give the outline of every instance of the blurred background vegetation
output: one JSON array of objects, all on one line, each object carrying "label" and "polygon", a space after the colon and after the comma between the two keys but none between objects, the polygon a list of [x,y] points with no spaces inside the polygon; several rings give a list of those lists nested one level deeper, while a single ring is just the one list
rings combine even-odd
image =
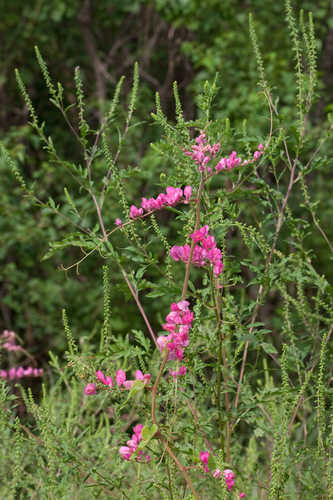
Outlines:
[{"label": "blurred background vegetation", "polygon": [[[63,84],[65,99],[70,106],[75,100],[73,78],[75,66],[79,66],[83,75],[91,122],[97,126],[101,118],[101,111],[108,105],[121,74],[126,76],[121,98],[125,108],[130,88],[134,62],[139,61],[141,82],[135,120],[140,126],[131,129],[119,159],[120,168],[143,166],[140,177],[128,184],[130,203],[139,203],[140,194],[153,196],[158,193],[150,191],[165,168],[150,146],[161,134],[149,116],[154,109],[154,95],[158,90],[166,115],[173,120],[172,82],[178,82],[186,120],[196,119],[198,111],[196,97],[206,79],[212,81],[217,71],[220,75],[219,91],[214,108],[215,118],[229,118],[232,128],[242,127],[246,118],[249,135],[259,142],[268,131],[267,106],[258,86],[256,63],[249,37],[248,14],[253,13],[259,42],[263,53],[267,79],[275,96],[279,95],[279,108],[286,125],[295,119],[295,75],[290,43],[286,35],[284,2],[273,0],[161,0],[98,0],[34,0],[30,2],[1,0],[0,117],[1,138],[29,182],[38,181],[38,197],[46,200],[50,194],[59,204],[64,199],[63,184],[64,171],[49,163],[36,134],[28,125],[28,112],[17,89],[13,68],[19,68],[41,120],[47,122],[46,135],[51,134],[57,148],[65,157],[68,152],[72,161],[79,161],[79,151],[59,112],[51,104],[34,54],[34,45],[38,45],[50,68],[52,76]],[[67,231],[66,223],[46,209],[32,205],[23,195],[6,163],[0,159],[0,329],[14,330],[24,342],[25,347],[42,363],[50,349],[60,353],[66,345],[61,322],[61,308],[67,307],[76,336],[94,338],[101,324],[103,307],[102,272],[98,259],[87,259],[78,269],[63,270],[81,257],[80,249],[67,249],[48,260],[41,260],[48,250],[48,243],[62,238]],[[328,113],[333,110],[333,3],[327,0],[293,2],[297,12],[312,10],[318,42],[319,93],[311,113],[308,151],[313,150]],[[111,299],[115,313],[112,318],[113,331],[122,335],[142,326],[133,302],[121,280],[115,274],[112,278]],[[333,183],[328,161],[312,178],[310,187],[321,223],[332,241]],[[311,246],[319,270],[332,278],[332,269],[329,251],[318,232],[310,232]],[[104,212],[109,228],[113,227],[115,218],[120,216],[116,192],[109,197]],[[83,213],[94,218],[93,209],[68,176],[65,184],[73,191]],[[154,325],[160,322],[164,312],[150,300],[149,311]],[[118,135],[115,129],[115,136],[107,139],[117,145]],[[323,154],[333,156],[329,143]]]}]

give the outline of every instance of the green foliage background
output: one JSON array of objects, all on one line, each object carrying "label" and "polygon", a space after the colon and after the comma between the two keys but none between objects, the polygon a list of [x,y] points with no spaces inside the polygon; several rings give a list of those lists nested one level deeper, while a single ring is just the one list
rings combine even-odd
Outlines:
[{"label": "green foliage background", "polygon": [[[148,145],[160,135],[149,116],[154,107],[154,92],[159,90],[163,107],[170,119],[175,114],[171,89],[173,80],[177,80],[186,119],[197,117],[195,97],[205,80],[212,80],[216,72],[220,73],[220,90],[214,103],[214,115],[219,118],[229,118],[232,127],[238,127],[246,119],[249,134],[258,137],[266,133],[268,126],[264,100],[257,87],[258,77],[255,59],[249,40],[248,13],[253,13],[270,85],[277,89],[281,100],[279,104],[284,120],[293,120],[295,113],[293,98],[296,86],[288,38],[285,31],[284,2],[254,0],[246,2],[207,0],[204,7],[196,0],[150,2],[132,0],[121,2],[34,1],[28,4],[22,1],[8,2],[2,0],[1,30],[2,34],[0,73],[0,96],[1,100],[0,123],[2,139],[30,181],[37,181],[40,198],[51,195],[57,203],[64,199],[60,181],[64,172],[50,163],[40,147],[39,139],[27,125],[27,111],[19,96],[13,70],[18,66],[41,120],[47,119],[46,135],[50,132],[61,154],[71,150],[72,161],[80,152],[64,125],[62,117],[50,103],[35,58],[33,46],[38,45],[57,80],[61,81],[65,89],[65,100],[70,105],[74,99],[73,68],[80,65],[92,120],[98,123],[100,109],[107,107],[120,76],[131,72],[135,60],[139,61],[141,82],[135,120],[144,124],[130,131],[127,143],[120,156],[121,169],[142,163],[143,168],[132,193],[140,191],[143,195],[166,169]],[[1,160],[0,226],[2,241],[0,248],[0,328],[14,329],[37,357],[44,357],[49,348],[63,350],[64,340],[60,333],[60,310],[65,306],[69,307],[74,324],[80,324],[78,336],[91,335],[99,321],[102,304],[101,273],[97,263],[82,263],[77,276],[74,268],[66,273],[58,269],[71,265],[81,252],[73,250],[65,252],[48,261],[40,262],[48,247],[48,242],[59,239],[65,229],[64,222],[40,207],[31,208],[31,204],[20,196],[20,191],[6,164]],[[333,108],[331,46],[333,15],[328,1],[322,0],[317,2],[297,2],[297,8],[312,9],[318,41],[321,96],[316,102],[311,115],[312,138],[314,142],[327,112]],[[329,222],[332,211],[331,180],[328,162],[312,179],[311,189],[318,203],[319,217],[331,238],[333,229]],[[310,234],[319,267],[325,273],[332,277],[331,260],[317,233]],[[140,322],[131,303],[127,303],[128,313],[112,319],[118,332],[127,333],[134,320]],[[111,199],[108,206],[110,228],[117,215]],[[130,89],[130,78],[126,78],[122,94],[123,104]],[[123,302],[116,285],[113,289],[113,300]],[[89,210],[82,196],[82,210]],[[112,141],[117,142],[117,130]]]}]

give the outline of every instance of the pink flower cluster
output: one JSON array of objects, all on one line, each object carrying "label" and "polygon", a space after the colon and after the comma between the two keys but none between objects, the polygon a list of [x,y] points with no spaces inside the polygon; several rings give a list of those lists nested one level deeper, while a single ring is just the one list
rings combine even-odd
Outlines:
[{"label": "pink flower cluster", "polygon": [[[235,481],[234,482],[235,477],[235,473],[230,469],[224,469],[223,474],[226,484],[228,491],[229,491],[234,487]],[[210,455],[209,451],[201,451],[200,454],[200,459],[203,464],[205,472],[209,472],[208,464],[208,460]],[[218,479],[222,477],[222,472],[220,469],[216,469],[213,473],[213,477]],[[239,498],[243,498],[246,496],[245,493],[241,493],[239,497]]]},{"label": "pink flower cluster", "polygon": [[[186,155],[192,158],[197,165],[200,172],[206,171],[208,174],[212,174],[213,168],[207,164],[214,158],[220,150],[220,143],[218,143],[211,145],[207,143],[206,135],[204,131],[201,131],[199,136],[195,139],[195,143],[192,147],[190,151],[184,149]],[[236,151],[234,151],[228,156],[222,157],[215,166],[215,174],[223,170],[230,170],[240,165],[245,165],[249,163],[249,160],[242,160],[239,156],[238,158]],[[252,161],[257,161],[263,153],[263,145],[259,143],[258,149],[254,152]]]},{"label": "pink flower cluster", "polygon": [[[166,323],[162,325],[163,330],[171,332],[166,336],[161,335],[157,338],[157,342],[161,351],[162,351],[166,346],[169,352],[168,360],[181,360],[183,357],[183,348],[187,346],[189,342],[188,334],[192,324],[194,315],[189,309],[189,302],[185,300],[179,301],[181,302],[171,304],[171,311],[166,318]],[[183,374],[185,366],[178,375]]]},{"label": "pink flower cluster", "polygon": [[[134,433],[132,436],[131,440],[127,441],[127,446],[122,446],[119,448],[119,452],[123,459],[127,460],[131,460],[130,459],[132,455],[137,449],[139,444],[142,439],[142,433],[143,425],[141,424],[137,424],[133,429]],[[138,460],[141,460],[143,453],[141,449],[138,454]],[[147,454],[145,458],[146,462],[150,461],[150,456],[148,455]]]},{"label": "pink flower cluster", "polygon": [[186,155],[191,157],[198,166],[200,172],[207,170],[210,174],[212,172],[212,168],[206,166],[213,156],[214,159],[216,155],[220,150],[220,143],[217,143],[211,146],[207,142],[205,131],[201,131],[199,136],[195,140],[196,144],[192,146],[192,150],[190,151],[184,150]]},{"label": "pink flower cluster", "polygon": [[0,338],[5,340],[5,341],[2,345],[2,347],[8,351],[21,351],[22,347],[21,346],[16,344],[15,339],[15,333],[12,331],[4,330]]},{"label": "pink flower cluster", "polygon": [[[213,271],[216,277],[222,273],[223,268],[222,257],[222,253],[216,246],[215,238],[208,234],[209,230],[209,226],[205,225],[190,235],[192,239],[195,243],[201,243],[194,246],[191,262],[198,267],[202,267],[209,261],[213,266]],[[181,260],[186,263],[187,263],[190,257],[191,249],[189,245],[185,244],[184,246],[173,246],[170,251],[171,258],[176,261]]]},{"label": "pink flower cluster", "polygon": [[261,144],[258,145],[258,150],[255,151],[253,155],[254,162],[255,161],[257,161],[263,153],[263,145]]},{"label": "pink flower cluster", "polygon": [[180,370],[172,370],[170,373],[170,374],[175,380],[178,376],[182,376],[186,374],[186,368],[183,364],[179,369]]},{"label": "pink flower cluster", "polygon": [[[124,386],[124,388],[129,390],[132,386],[134,384],[134,380],[127,380],[125,371],[121,370],[118,370],[115,375],[116,383],[118,387]],[[111,376],[105,376],[101,369],[96,372],[96,377],[99,382],[106,386],[113,387],[114,383]],[[135,379],[143,381],[145,385],[149,383],[151,376],[149,373],[145,374],[142,373],[141,370],[137,370],[135,374]],[[94,383],[90,383],[85,386],[84,391],[86,395],[93,395],[97,393],[96,386]]]},{"label": "pink flower cluster", "polygon": [[0,370],[0,377],[4,379],[14,380],[15,379],[20,379],[24,377],[39,377],[43,375],[43,369],[34,368],[30,366],[29,365],[26,369],[20,366],[16,368],[14,367],[9,369],[8,371],[4,370]]},{"label": "pink flower cluster", "polygon": [[[130,218],[134,219],[143,215],[144,211],[148,212],[161,209],[165,206],[173,206],[182,201],[187,204],[192,194],[192,190],[191,186],[185,186],[184,191],[180,188],[168,187],[166,189],[166,193],[160,193],[155,200],[155,198],[151,198],[147,199],[143,197],[142,199],[141,208],[137,208],[134,204],[130,208]],[[183,196],[185,198],[182,200]]]},{"label": "pink flower cluster", "polygon": [[209,451],[200,451],[200,459],[203,464],[203,465],[205,472],[209,472],[208,464],[208,460],[210,455]]},{"label": "pink flower cluster", "polygon": [[228,156],[221,158],[217,164],[216,163],[215,169],[216,173],[220,172],[222,170],[231,170],[237,166],[243,164],[241,165],[244,165],[248,163],[247,159],[242,163],[242,159],[239,157],[237,157],[237,155],[236,151],[232,151],[232,153]]}]

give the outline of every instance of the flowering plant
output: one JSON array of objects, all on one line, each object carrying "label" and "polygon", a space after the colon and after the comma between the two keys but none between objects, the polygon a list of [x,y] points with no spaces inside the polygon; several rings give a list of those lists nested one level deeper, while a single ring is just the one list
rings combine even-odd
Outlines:
[{"label": "flowering plant", "polygon": [[[64,270],[79,269],[92,254],[107,261],[103,268],[104,300],[100,339],[96,340],[96,327],[88,337],[72,331],[65,310],[62,317],[68,342],[65,367],[50,353],[52,365],[59,375],[59,381],[38,406],[30,393],[22,392],[26,407],[35,420],[38,436],[19,421],[7,425],[9,409],[3,408],[3,427],[13,427],[18,451],[23,431],[45,454],[36,462],[47,478],[43,498],[60,498],[68,494],[59,478],[70,468],[76,482],[109,497],[138,499],[151,498],[223,499],[268,497],[274,499],[299,497],[300,487],[332,496],[332,441],[325,395],[330,389],[325,369],[327,347],[332,331],[332,289],[318,270],[303,240],[310,223],[298,212],[303,205],[292,197],[298,186],[323,241],[331,245],[313,210],[305,179],[314,167],[313,162],[333,128],[330,123],[326,135],[312,151],[306,141],[306,126],[316,81],[314,26],[302,27],[309,72],[306,79],[301,69],[301,53],[290,8],[288,18],[294,40],[298,75],[297,118],[293,131],[282,128],[278,107],[267,84],[253,26],[251,32],[267,108],[268,126],[259,138],[230,129],[229,120],[211,119],[211,105],[217,89],[216,81],[203,87],[197,121],[185,121],[176,84],[174,88],[176,124],[167,120],[157,96],[154,120],[162,127],[163,137],[153,148],[161,170],[147,187],[147,172],[141,172],[143,197],[139,206],[136,186],[129,188],[129,179],[137,173],[121,155],[134,113],[139,76],[137,64],[123,134],[113,122],[123,80],[116,87],[110,110],[104,117],[97,131],[88,124],[79,68],[75,73],[77,125],[73,124],[63,101],[62,85],[54,86],[46,65],[37,48],[37,57],[53,103],[62,113],[80,147],[83,156],[76,164],[63,160],[52,139],[46,135],[18,72],[17,79],[31,116],[33,126],[54,164],[67,168],[91,202],[92,210],[82,213],[66,188],[64,207],[42,199],[28,186],[7,152],[3,152],[27,197],[60,219],[71,220],[77,231],[51,244],[50,254],[71,246],[83,252],[78,261]],[[2,401],[7,401],[6,381],[41,374],[21,367],[1,371]],[[11,355],[21,351],[12,334],[3,333],[3,347]],[[133,328],[125,332],[119,326],[126,311],[130,311]],[[58,411],[54,394],[67,401],[66,410]],[[115,291],[121,295],[120,306],[112,308]],[[309,446],[313,453],[300,455],[300,448]],[[316,400],[315,410],[307,401]],[[117,146],[111,133],[117,132]],[[125,302],[135,305],[125,310]],[[23,476],[21,468],[15,477]]]}]

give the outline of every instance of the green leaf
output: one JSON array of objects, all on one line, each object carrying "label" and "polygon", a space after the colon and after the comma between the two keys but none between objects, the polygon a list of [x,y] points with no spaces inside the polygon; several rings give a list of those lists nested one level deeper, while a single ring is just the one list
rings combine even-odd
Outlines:
[{"label": "green leaf", "polygon": [[142,430],[142,441],[140,444],[140,446],[143,441],[145,442],[145,445],[153,438],[156,433],[158,429],[158,428],[156,424],[152,424],[151,426],[145,425]]},{"label": "green leaf", "polygon": [[146,446],[147,446],[158,430],[158,428],[156,424],[152,424],[151,426],[145,425],[142,430],[142,439],[138,447],[137,451],[143,450],[142,449]]},{"label": "green leaf", "polygon": [[128,400],[136,394],[144,389],[145,383],[141,380],[136,380],[133,384],[129,392],[128,398],[126,399]]},{"label": "green leaf", "polygon": [[144,389],[145,383],[141,380],[135,380],[133,384],[126,399],[121,406],[120,409],[124,408],[128,401],[136,394]]},{"label": "green leaf", "polygon": [[268,343],[262,343],[260,344],[264,351],[268,354],[277,354],[277,351],[273,345]]},{"label": "green leaf", "polygon": [[165,292],[161,290],[157,290],[150,292],[147,294],[146,293],[146,297],[153,298],[159,297],[165,295]]}]

